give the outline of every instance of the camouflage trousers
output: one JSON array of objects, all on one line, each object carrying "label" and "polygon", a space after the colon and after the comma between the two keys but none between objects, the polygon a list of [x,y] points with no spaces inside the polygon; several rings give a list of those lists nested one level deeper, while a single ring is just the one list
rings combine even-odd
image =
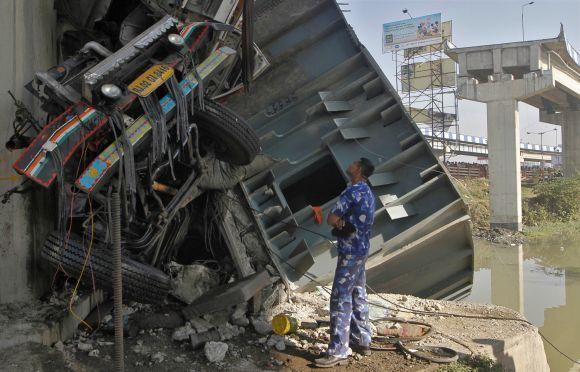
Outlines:
[{"label": "camouflage trousers", "polygon": [[367,301],[365,268],[366,256],[347,255],[339,254],[337,263],[330,301],[330,341],[327,354],[339,357],[348,357],[349,346],[356,345],[366,347],[370,346],[371,338],[371,333],[369,321],[369,313]]}]

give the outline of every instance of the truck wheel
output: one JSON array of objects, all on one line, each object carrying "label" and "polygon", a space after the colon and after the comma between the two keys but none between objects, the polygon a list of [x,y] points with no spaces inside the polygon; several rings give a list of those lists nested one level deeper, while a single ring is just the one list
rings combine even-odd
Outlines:
[{"label": "truck wheel", "polygon": [[[123,300],[131,300],[143,303],[162,303],[171,289],[170,279],[166,274],[159,270],[126,257],[122,257]],[[85,248],[89,248],[86,242],[84,247],[81,238],[72,235],[64,247],[59,233],[53,232],[46,240],[42,249],[41,255],[43,259],[56,269],[60,264],[67,274],[78,277],[80,275],[85,258]],[[108,291],[112,291],[112,284],[113,262],[110,249],[101,245],[93,245],[91,257],[83,275],[82,282],[88,285],[92,285],[91,269],[97,286]]]},{"label": "truck wheel", "polygon": [[250,163],[261,150],[260,141],[253,129],[240,117],[232,111],[212,100],[206,99],[204,101],[205,110],[201,110],[196,100],[194,120],[202,133],[207,135],[217,142],[216,151],[216,157],[220,160],[224,161],[237,165],[246,165]]}]

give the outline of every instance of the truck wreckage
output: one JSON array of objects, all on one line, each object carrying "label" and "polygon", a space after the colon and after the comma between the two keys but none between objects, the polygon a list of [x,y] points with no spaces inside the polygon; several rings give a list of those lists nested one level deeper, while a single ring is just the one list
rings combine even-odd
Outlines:
[{"label": "truck wreckage", "polygon": [[[56,66],[36,74],[26,88],[39,99],[47,117],[43,123],[22,115],[6,147],[24,150],[12,167],[32,184],[56,191],[55,231],[47,237],[41,254],[45,262],[68,277],[80,278],[88,285],[108,290],[112,288],[111,235],[116,225],[121,231],[123,254],[123,298],[145,303],[161,303],[170,294],[186,303],[185,314],[199,314],[254,299],[254,308],[267,307],[269,295],[281,285],[300,292],[331,281],[337,254],[323,219],[346,185],[345,167],[354,159],[369,157],[377,166],[370,183],[378,201],[367,268],[368,284],[377,290],[434,298],[458,298],[467,293],[472,283],[473,242],[467,209],[442,163],[436,157],[381,70],[349,26],[333,0],[293,0],[257,1],[248,7],[243,1],[100,0],[57,1],[58,12],[67,25],[59,40],[60,61]],[[120,195],[121,220],[112,217],[114,195]]]}]

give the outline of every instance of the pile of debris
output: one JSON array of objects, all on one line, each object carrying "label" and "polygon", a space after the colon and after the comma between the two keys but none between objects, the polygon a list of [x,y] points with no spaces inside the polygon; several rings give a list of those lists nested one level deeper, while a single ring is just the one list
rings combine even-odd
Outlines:
[{"label": "pile of debris", "polygon": [[[260,139],[243,119],[216,101],[235,93],[264,71],[268,63],[251,39],[252,5],[247,2],[206,1],[193,3],[185,2],[175,9],[172,1],[115,1],[89,0],[80,3],[58,0],[56,7],[64,31],[59,36],[60,63],[46,71],[37,72],[26,89],[37,98],[46,114],[46,120],[38,121],[20,104],[14,127],[15,132],[6,145],[10,150],[25,149],[12,167],[25,177],[28,189],[40,186],[56,190],[55,230],[47,237],[41,256],[55,274],[57,287],[72,277],[91,288],[112,292],[114,231],[121,230],[123,299],[155,304],[163,303],[169,294],[189,305],[210,290],[264,271],[271,262],[262,243],[235,245],[245,235],[256,235],[244,226],[238,226],[238,214],[244,207],[239,202],[240,195],[232,190],[243,180],[271,167],[276,161],[261,153]],[[261,291],[262,287],[253,289],[250,297]],[[115,208],[121,209],[118,218],[114,213]]]},{"label": "pile of debris", "polygon": [[[194,317],[186,316],[177,302],[170,301],[162,305],[147,305],[132,303],[124,307],[127,335],[125,339],[127,370],[152,370],[201,371],[215,369],[237,371],[250,371],[286,367],[295,370],[308,370],[308,364],[326,350],[330,338],[329,327],[328,288],[319,287],[313,293],[283,293],[281,302],[276,301],[273,307],[253,313],[251,303],[230,304],[225,308]],[[524,335],[530,345],[510,351],[520,353],[535,342],[542,346],[536,328],[524,323],[516,312],[496,306],[422,299],[408,295],[374,294],[369,296],[371,320],[388,316],[432,325],[434,332],[413,344],[415,348],[436,346],[454,349],[463,357],[476,354],[499,359],[499,352],[509,340],[521,340]],[[62,352],[69,365],[92,367],[103,369],[112,366],[113,344],[111,316],[106,313],[106,303],[100,306],[102,319],[92,332],[81,331],[74,339],[56,343],[53,348]],[[426,368],[429,362],[394,347],[390,350],[376,351],[368,359],[354,352],[348,363],[359,370],[390,369],[385,363],[397,370]],[[297,319],[300,325],[297,331],[284,335],[275,334],[272,329],[272,315],[287,314]],[[378,335],[386,329],[397,330],[401,323],[374,321],[373,335]],[[462,315],[489,317],[489,319],[463,319]],[[455,317],[437,315],[445,312],[459,315]],[[428,313],[415,315],[404,309]],[[84,320],[90,322],[91,315]]]}]

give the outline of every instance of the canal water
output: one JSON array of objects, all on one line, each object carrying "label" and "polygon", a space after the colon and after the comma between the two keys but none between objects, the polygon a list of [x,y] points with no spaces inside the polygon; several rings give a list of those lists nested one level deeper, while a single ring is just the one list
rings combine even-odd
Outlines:
[{"label": "canal water", "polygon": [[[475,242],[475,255],[474,280],[472,292],[464,301],[491,303],[511,308],[518,311],[539,328],[541,333],[572,358],[580,360],[580,231],[575,237],[563,238],[550,238],[536,239],[523,245],[503,246],[479,240]],[[580,365],[574,365],[562,356],[548,344],[544,343],[545,350],[551,371],[557,372],[580,371]]]}]

